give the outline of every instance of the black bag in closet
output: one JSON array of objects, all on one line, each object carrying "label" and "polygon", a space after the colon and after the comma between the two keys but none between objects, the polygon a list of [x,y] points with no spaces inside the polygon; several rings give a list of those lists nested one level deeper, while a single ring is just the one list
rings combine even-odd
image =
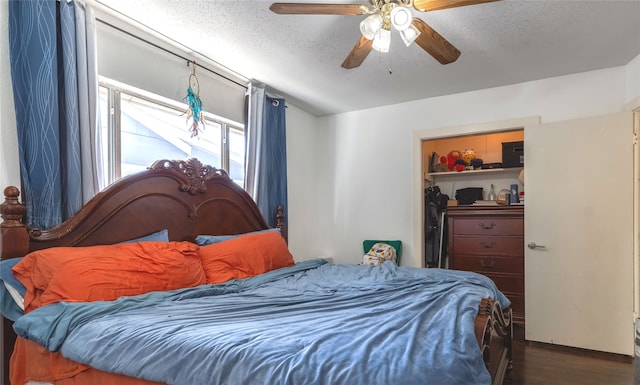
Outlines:
[{"label": "black bag in closet", "polygon": [[468,205],[472,204],[477,200],[483,200],[483,188],[479,187],[470,187],[456,190],[456,194],[455,197],[460,205]]},{"label": "black bag in closet", "polygon": [[424,258],[426,267],[440,267],[439,262],[441,243],[443,250],[442,255],[445,255],[444,248],[446,246],[445,237],[441,239],[441,235],[446,228],[442,218],[442,214],[446,209],[449,196],[442,194],[438,186],[434,186],[424,189],[425,201],[425,211],[424,215],[425,221],[424,225],[425,239],[425,253]]}]

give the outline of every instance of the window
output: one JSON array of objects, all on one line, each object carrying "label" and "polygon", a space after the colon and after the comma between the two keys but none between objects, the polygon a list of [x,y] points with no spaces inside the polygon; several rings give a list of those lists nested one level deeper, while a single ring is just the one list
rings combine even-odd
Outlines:
[{"label": "window", "polygon": [[187,105],[101,77],[100,82],[101,139],[102,161],[105,167],[103,182],[107,185],[120,178],[145,169],[158,159],[176,159],[198,158],[202,163],[226,170],[232,179],[242,187],[244,183],[245,142],[243,125],[206,112],[203,113],[205,124],[196,137],[191,137],[187,121]]}]

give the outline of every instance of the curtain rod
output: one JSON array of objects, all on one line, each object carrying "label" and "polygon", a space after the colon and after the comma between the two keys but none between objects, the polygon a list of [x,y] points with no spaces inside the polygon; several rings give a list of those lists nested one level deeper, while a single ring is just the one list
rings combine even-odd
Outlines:
[{"label": "curtain rod", "polygon": [[[110,23],[104,20],[96,19],[99,22],[103,24],[127,35],[152,46],[174,56],[186,61],[188,66],[197,61],[188,58],[178,53],[172,51],[148,40],[134,34]],[[247,89],[247,85],[239,82],[209,68],[198,63],[197,64],[198,68],[203,69],[215,75],[231,82],[246,89]]]}]

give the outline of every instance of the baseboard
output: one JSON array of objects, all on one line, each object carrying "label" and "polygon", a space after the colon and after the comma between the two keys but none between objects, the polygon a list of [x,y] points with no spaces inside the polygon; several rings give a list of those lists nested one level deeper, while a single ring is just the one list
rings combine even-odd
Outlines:
[{"label": "baseboard", "polygon": [[560,351],[582,356],[628,363],[633,363],[633,356],[630,356],[622,354],[612,353],[580,348],[554,344],[532,341],[525,341],[527,345],[550,350]]}]

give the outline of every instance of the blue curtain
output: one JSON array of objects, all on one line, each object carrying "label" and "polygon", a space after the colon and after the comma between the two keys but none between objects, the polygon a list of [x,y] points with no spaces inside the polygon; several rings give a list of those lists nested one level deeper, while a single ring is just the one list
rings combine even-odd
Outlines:
[{"label": "blue curtain", "polygon": [[[84,6],[75,2],[48,0],[9,1],[10,61],[18,136],[19,153],[23,195],[27,206],[27,225],[44,229],[55,226],[72,215],[95,194],[98,188],[94,162],[96,153],[94,147],[98,118],[96,101],[98,89],[95,56],[94,31],[87,31]],[[90,99],[94,102],[93,112],[89,109]]]},{"label": "blue curtain", "polygon": [[287,222],[287,199],[286,134],[285,100],[281,98],[274,98],[267,95],[265,98],[263,135],[262,136],[262,149],[259,155],[262,173],[263,177],[258,184],[257,197],[257,203],[262,213],[270,213],[270,216],[266,216],[268,222],[271,227],[276,226],[275,217],[276,209],[281,204],[284,208],[286,226]]},{"label": "blue curtain", "polygon": [[287,224],[287,215],[288,211],[287,197],[286,118],[285,102],[284,98],[275,98],[267,95],[263,87],[249,86],[248,93],[248,100],[246,126],[247,153],[245,179],[245,187],[255,200],[261,212],[271,227],[276,225],[275,214],[279,205],[284,206],[285,224]]}]

